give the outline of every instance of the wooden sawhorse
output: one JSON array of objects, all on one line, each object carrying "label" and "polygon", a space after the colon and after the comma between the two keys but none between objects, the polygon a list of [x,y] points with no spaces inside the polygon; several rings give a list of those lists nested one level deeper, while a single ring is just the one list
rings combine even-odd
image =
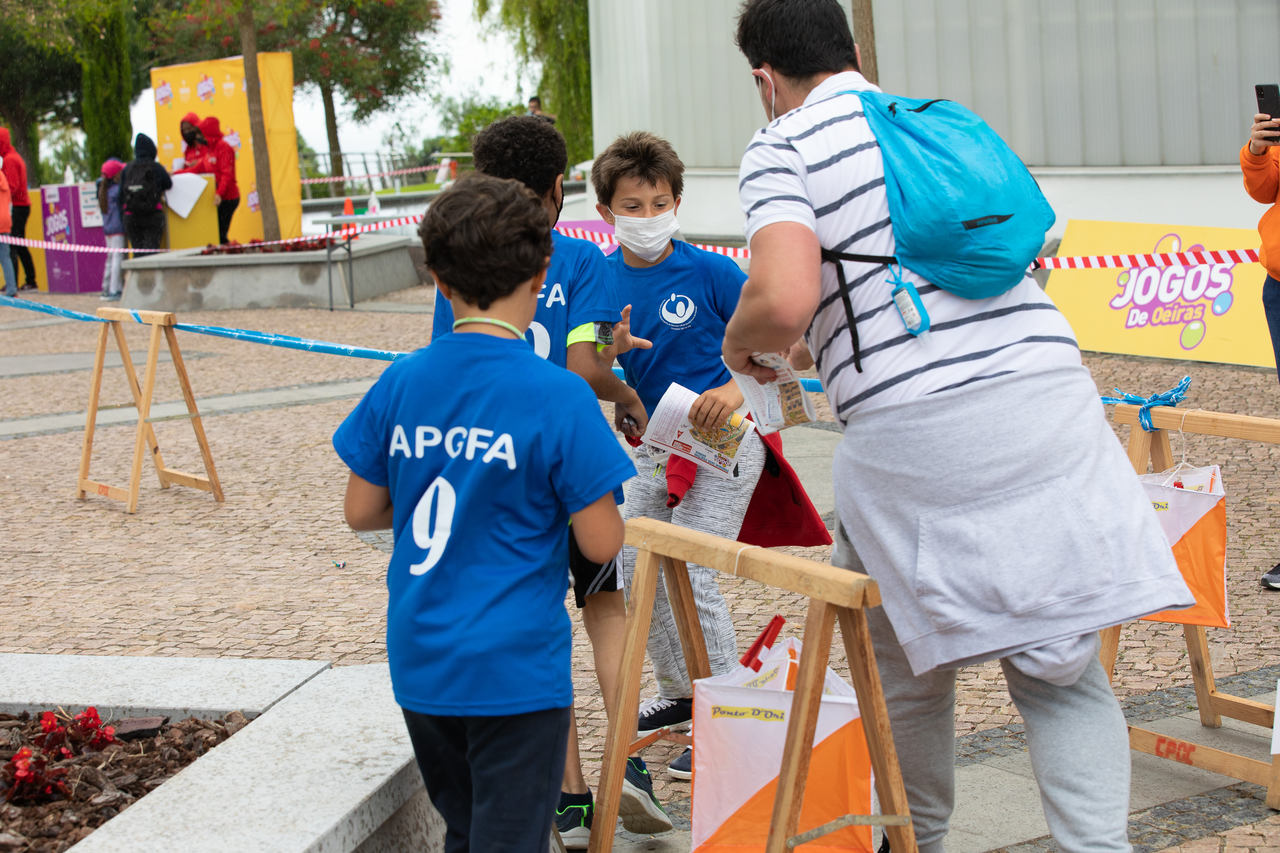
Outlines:
[{"label": "wooden sawhorse", "polygon": [[[149,447],[161,488],[176,484],[211,492],[219,503],[224,499],[200,416],[174,331],[175,315],[169,312],[141,311],[106,307],[98,309],[98,315],[104,319],[98,340],[77,484],[77,498],[84,499],[89,492],[125,502],[128,514],[137,511],[144,448]],[[88,479],[90,462],[109,333],[114,335],[138,414],[138,420],[129,486],[127,490]],[[208,476],[186,473],[165,467],[150,417],[161,339],[167,342]],[[148,351],[143,382],[140,387],[121,322],[134,321],[151,326]]]},{"label": "wooden sawhorse", "polygon": [[[1148,432],[1139,425],[1137,405],[1116,405],[1114,423],[1129,426],[1128,456],[1137,474],[1147,474],[1149,460],[1155,472],[1165,471],[1175,465],[1167,430],[1280,444],[1280,420],[1213,412],[1156,407],[1149,410],[1155,431]],[[1280,756],[1272,756],[1268,762],[1166,736],[1134,726],[1128,726],[1131,749],[1170,759],[1266,787],[1266,805],[1280,810]],[[1274,707],[1251,699],[1217,692],[1204,626],[1183,625],[1201,724],[1211,728],[1221,727],[1223,715],[1270,729],[1274,726]],[[1120,625],[1102,631],[1101,661],[1108,674],[1113,673],[1118,650]]]},{"label": "wooden sawhorse", "polygon": [[[627,755],[651,739],[631,742],[638,710],[642,668],[660,567],[664,570],[669,594],[691,680],[711,676],[705,642],[694,605],[687,566],[690,562],[810,597],[791,711],[766,851],[780,853],[848,825],[884,825],[894,853],[912,853],[917,849],[864,610],[880,603],[877,585],[866,575],[705,534],[651,519],[635,519],[627,523],[626,543],[638,549],[629,598],[617,717],[609,725],[594,822],[590,853],[611,851]],[[860,710],[882,816],[849,816],[796,835],[834,627],[838,619]]]}]

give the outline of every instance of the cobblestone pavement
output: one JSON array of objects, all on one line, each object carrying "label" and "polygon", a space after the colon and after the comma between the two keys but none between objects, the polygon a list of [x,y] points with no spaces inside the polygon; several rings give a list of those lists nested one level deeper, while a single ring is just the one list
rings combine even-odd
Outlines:
[{"label": "cobblestone pavement", "polygon": [[[138,513],[128,516],[118,501],[74,498],[82,432],[35,433],[0,443],[0,474],[8,500],[0,529],[11,550],[0,574],[0,652],[325,659],[340,665],[384,661],[385,555],[376,540],[362,541],[344,525],[340,504],[347,473],[329,445],[333,430],[355,403],[354,399],[235,412],[203,420],[227,500],[179,486],[162,491],[145,464]],[[1276,526],[1280,448],[1242,441],[1173,435],[1174,454],[1197,464],[1221,463],[1229,497],[1228,583],[1233,629],[1209,631],[1212,664],[1219,679],[1252,673],[1280,663],[1279,594],[1261,591],[1257,578],[1280,558],[1280,526]],[[378,376],[385,363],[274,348],[181,332],[179,338],[197,398]],[[428,342],[432,291],[424,286],[384,297],[374,311],[274,310],[191,312],[178,318],[186,323],[241,327],[389,350],[409,350]],[[1186,373],[1193,379],[1184,407],[1280,417],[1276,373],[1264,369],[1090,354],[1085,357],[1102,393],[1117,387],[1143,396],[1170,388]],[[1233,815],[1225,824],[1187,819],[1176,804],[1140,817],[1153,831],[1143,850],[1280,850],[1280,817],[1260,806],[1257,787],[1238,785],[1220,789],[1212,812]],[[1115,678],[1116,691],[1132,713],[1155,693],[1189,685],[1189,665],[1179,626],[1142,622],[1124,628]],[[993,664],[965,670],[958,686],[957,733],[970,751],[1007,748],[1020,722]],[[54,366],[47,372],[0,376],[0,420],[86,411],[91,372]],[[93,352],[97,326],[0,306],[0,357]],[[721,579],[744,646],[778,612],[797,630],[803,616],[802,600],[738,578]],[[606,724],[580,624],[575,637],[580,725],[588,777],[595,780]],[[134,437],[133,426],[98,428],[90,470],[92,479],[126,487]],[[202,465],[189,422],[175,419],[154,426],[169,467],[199,473]],[[660,797],[687,827],[689,784],[669,779],[662,768],[681,748],[662,742],[646,751]],[[105,373],[102,406],[132,405],[122,367]],[[92,314],[99,305],[96,295],[37,295],[40,301]],[[161,362],[155,400],[181,400],[173,368]],[[145,354],[146,328],[125,328],[136,362]],[[828,549],[793,549],[795,553],[824,561]],[[842,652],[836,649],[832,665],[847,675]],[[1198,797],[1193,813],[1211,808]],[[1247,801],[1248,809],[1221,805]]]}]

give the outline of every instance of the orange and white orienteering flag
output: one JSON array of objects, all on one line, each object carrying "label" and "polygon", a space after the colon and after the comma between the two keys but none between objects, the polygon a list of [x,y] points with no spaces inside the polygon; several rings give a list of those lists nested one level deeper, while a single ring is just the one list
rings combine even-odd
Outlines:
[{"label": "orange and white orienteering flag", "polygon": [[[800,643],[789,638],[764,654],[759,672],[745,667],[727,674],[694,682],[692,850],[701,853],[745,853],[764,850],[776,794]],[[802,833],[849,814],[870,815],[872,783],[870,763],[854,690],[828,667],[798,829]],[[873,851],[871,827],[847,827],[804,845],[804,851]]]},{"label": "orange and white orienteering flag", "polygon": [[1225,579],[1226,512],[1225,495],[1219,466],[1193,467],[1181,464],[1165,473],[1144,475],[1139,478],[1152,503],[1184,579],[1197,602],[1188,609],[1163,611],[1143,618],[1148,620],[1215,627],[1230,627]]}]

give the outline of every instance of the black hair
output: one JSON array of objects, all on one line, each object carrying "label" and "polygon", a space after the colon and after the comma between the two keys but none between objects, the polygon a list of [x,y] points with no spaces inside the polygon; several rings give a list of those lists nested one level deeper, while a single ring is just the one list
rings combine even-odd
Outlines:
[{"label": "black hair", "polygon": [[678,198],[682,195],[684,165],[668,141],[646,131],[636,131],[618,138],[593,161],[591,179],[598,200],[606,206],[611,204],[619,179],[626,177],[633,177],[655,187],[659,180],[666,180],[670,186],[673,197]]},{"label": "black hair", "polygon": [[540,108],[542,105],[541,98],[537,95],[529,96],[528,103],[536,103]]},{"label": "black hair", "polygon": [[844,9],[838,0],[746,0],[740,8],[735,41],[753,69],[767,62],[778,72],[790,78],[803,79],[819,73],[835,73],[859,67],[855,51],[854,41]]},{"label": "black hair", "polygon": [[425,212],[419,231],[426,254],[426,264],[433,274],[466,302],[486,311],[493,302],[509,295],[544,269],[552,250],[549,219],[540,201],[527,187],[516,181],[474,173],[461,179],[434,199]]},{"label": "black hair", "polygon": [[474,165],[477,171],[490,176],[519,180],[541,198],[553,188],[557,176],[564,173],[568,160],[565,140],[552,124],[537,116],[525,115],[505,118],[492,123],[476,136],[472,148]]}]

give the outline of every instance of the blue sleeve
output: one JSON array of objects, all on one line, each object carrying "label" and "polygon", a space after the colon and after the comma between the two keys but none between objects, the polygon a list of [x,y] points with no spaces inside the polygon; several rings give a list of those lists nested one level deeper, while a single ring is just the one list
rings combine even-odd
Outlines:
[{"label": "blue sleeve", "polygon": [[551,471],[552,487],[571,514],[583,509],[607,494],[614,493],[621,484],[635,474],[635,467],[604,418],[594,394],[584,380],[575,376],[572,386],[557,405],[557,460]]},{"label": "blue sleeve", "polygon": [[454,320],[451,304],[437,289],[435,295],[434,309],[431,340],[434,341],[445,335],[451,333]]},{"label": "blue sleeve", "polygon": [[569,296],[568,330],[571,331],[581,325],[591,322],[602,322],[617,323],[621,317],[621,307],[611,277],[606,269],[604,255],[594,246],[586,246],[584,250],[579,248],[571,283],[572,290]]},{"label": "blue sleeve", "polygon": [[727,257],[711,254],[709,266],[710,278],[713,284],[712,305],[717,315],[727,324],[736,309],[747,276],[733,260]]},{"label": "blue sleeve", "polygon": [[339,456],[352,472],[375,486],[388,486],[389,439],[382,410],[382,383],[378,382],[367,392],[355,408],[339,426],[333,437],[333,445]]}]

